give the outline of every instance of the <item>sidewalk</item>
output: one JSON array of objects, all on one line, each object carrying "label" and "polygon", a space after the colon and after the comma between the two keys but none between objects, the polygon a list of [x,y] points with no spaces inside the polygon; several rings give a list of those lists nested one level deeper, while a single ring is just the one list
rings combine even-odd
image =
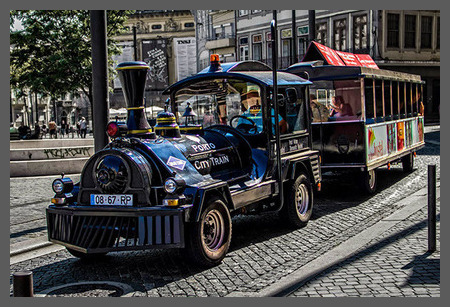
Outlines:
[{"label": "sidewalk", "polygon": [[402,200],[402,207],[394,213],[357,235],[285,277],[278,282],[256,293],[233,292],[227,295],[233,297],[257,297],[278,296],[301,297],[364,297],[368,296],[387,297],[419,296],[430,297],[440,297],[440,183],[437,182],[437,247],[435,252],[431,253],[427,252],[428,246],[427,219],[427,189],[425,188]]}]

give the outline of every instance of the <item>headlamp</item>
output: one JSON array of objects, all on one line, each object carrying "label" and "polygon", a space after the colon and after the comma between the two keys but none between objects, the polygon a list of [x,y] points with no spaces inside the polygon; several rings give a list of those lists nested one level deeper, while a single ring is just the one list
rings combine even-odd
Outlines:
[{"label": "headlamp", "polygon": [[178,186],[176,181],[172,178],[168,178],[165,182],[164,187],[164,189],[167,193],[172,194],[177,190]]},{"label": "headlamp", "polygon": [[164,184],[164,189],[166,193],[173,194],[176,192],[178,192],[182,191],[185,187],[185,181],[182,179],[176,179],[172,177],[171,177],[167,179],[166,180]]},{"label": "headlamp", "polygon": [[58,178],[60,179],[55,179],[52,184],[52,188],[53,190],[56,194],[71,193],[73,189],[73,181],[69,178]]},{"label": "headlamp", "polygon": [[57,194],[59,194],[63,192],[64,188],[64,184],[61,179],[57,179],[53,181],[52,186],[53,191]]}]

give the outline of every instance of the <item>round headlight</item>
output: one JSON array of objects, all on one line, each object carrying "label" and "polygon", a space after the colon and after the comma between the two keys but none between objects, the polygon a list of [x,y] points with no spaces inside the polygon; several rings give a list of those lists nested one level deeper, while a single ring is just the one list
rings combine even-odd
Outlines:
[{"label": "round headlight", "polygon": [[64,189],[64,184],[61,179],[57,179],[53,181],[52,188],[54,192],[58,194],[59,193],[61,193]]},{"label": "round headlight", "polygon": [[174,179],[170,178],[166,180],[164,186],[165,191],[170,194],[174,193],[177,189],[178,187],[177,183]]}]

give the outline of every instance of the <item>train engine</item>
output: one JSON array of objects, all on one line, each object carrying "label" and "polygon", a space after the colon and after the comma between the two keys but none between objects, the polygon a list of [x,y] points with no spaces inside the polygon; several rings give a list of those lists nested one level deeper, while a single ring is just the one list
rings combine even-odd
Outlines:
[{"label": "train engine", "polygon": [[[116,67],[123,88],[128,114],[126,123],[110,122],[107,127],[107,132],[112,141],[90,158],[83,168],[79,182],[74,184],[70,178],[56,179],[53,183],[54,196],[47,210],[48,237],[50,241],[64,245],[71,254],[80,258],[92,258],[116,251],[173,248],[184,248],[191,259],[204,266],[212,266],[221,262],[230,246],[232,228],[231,215],[258,207],[282,211],[283,204],[273,201],[281,188],[273,178],[274,161],[267,149],[260,148],[266,134],[259,135],[259,141],[255,141],[255,135],[248,135],[231,125],[213,125],[195,134],[180,133],[180,128],[177,123],[178,117],[175,105],[158,115],[157,124],[153,132],[146,119],[143,98],[147,72],[149,68],[144,62],[124,62]],[[284,210],[297,225],[305,225],[310,216],[312,208],[312,179],[315,184],[320,180],[311,176],[314,172],[308,163],[299,182],[298,170],[286,169],[287,181],[297,182],[298,188],[291,193],[294,205],[289,209]],[[310,161],[310,155],[302,158]]]}]

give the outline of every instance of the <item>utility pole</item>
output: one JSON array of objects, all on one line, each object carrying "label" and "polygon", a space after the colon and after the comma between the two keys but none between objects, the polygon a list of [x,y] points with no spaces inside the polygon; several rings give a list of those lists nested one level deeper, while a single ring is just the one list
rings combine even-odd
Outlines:
[{"label": "utility pole", "polygon": [[292,50],[291,65],[295,64],[298,61],[297,56],[297,39],[296,20],[296,11],[294,10],[292,10],[292,42],[291,47],[292,45]]},{"label": "utility pole", "polygon": [[94,140],[94,147],[96,152],[104,148],[104,147],[108,142],[108,138],[105,131],[109,115],[108,83],[107,62],[106,17],[106,10],[90,10],[91,24],[92,52],[93,95],[93,118]]},{"label": "utility pole", "polygon": [[309,20],[308,26],[309,24],[308,38],[308,43],[310,43],[315,40],[316,35],[315,32],[315,10],[308,10]]}]

